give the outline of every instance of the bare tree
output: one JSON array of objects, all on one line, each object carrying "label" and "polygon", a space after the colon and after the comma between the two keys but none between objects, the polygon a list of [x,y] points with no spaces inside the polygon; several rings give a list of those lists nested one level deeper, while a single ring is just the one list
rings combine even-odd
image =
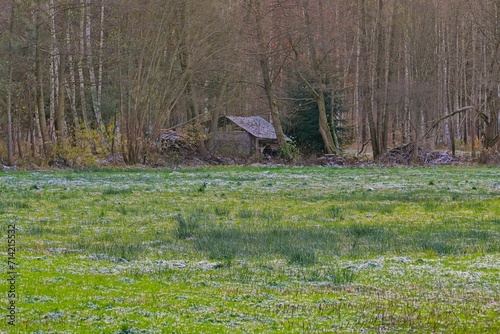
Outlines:
[{"label": "bare tree", "polygon": [[[305,84],[313,95],[316,103],[318,107],[319,121],[318,127],[324,143],[326,152],[331,154],[340,152],[340,144],[335,129],[331,129],[327,114],[325,96],[325,91],[328,84],[328,79],[322,66],[323,61],[328,60],[329,53],[333,50],[318,50],[317,41],[319,35],[316,28],[313,24],[313,20],[311,16],[311,11],[309,0],[300,0],[299,4],[302,11],[304,32],[307,43],[308,55],[310,59],[309,63],[309,67],[315,82],[310,82],[306,76],[300,71],[300,66],[296,66],[297,71]],[[295,57],[296,63],[301,56],[296,50]]]},{"label": "bare tree", "polygon": [[7,132],[8,140],[7,138],[8,146],[7,144],[8,156],[7,162],[10,166],[14,164],[14,148],[13,137],[12,114],[12,106],[13,84],[13,66],[14,56],[13,43],[14,25],[15,5],[15,1],[11,0],[10,3],[10,12],[8,44],[8,54],[9,54],[7,62],[7,102],[6,100],[7,108],[7,125],[8,129]]},{"label": "bare tree", "polygon": [[251,0],[249,1],[244,1],[246,9],[251,20],[250,26],[254,32],[253,36],[255,44],[254,52],[260,65],[260,73],[262,77],[263,86],[268,106],[277,137],[279,148],[284,149],[286,145],[285,135],[282,128],[279,109],[276,92],[274,84],[275,80],[282,68],[282,64],[278,64],[275,68],[271,66],[274,57],[279,57],[279,51],[273,48],[273,44],[279,45],[272,39],[276,38],[272,34],[267,38],[264,32],[266,28],[266,24],[269,18],[266,14],[272,13],[273,9],[268,7],[265,1],[259,0]]},{"label": "bare tree", "polygon": [[85,13],[86,26],[85,27],[85,50],[87,66],[90,79],[90,86],[92,101],[92,105],[97,125],[97,129],[103,134],[105,131],[105,126],[103,122],[101,106],[102,108],[102,76],[103,66],[102,64],[103,60],[102,55],[104,44],[104,21],[105,9],[104,0],[101,0],[100,8],[99,23],[98,57],[97,72],[96,75],[94,60],[94,49],[92,43],[92,34],[93,20],[92,11],[93,5],[92,0],[86,0]]},{"label": "bare tree", "polygon": [[43,72],[41,53],[41,36],[40,32],[42,25],[42,20],[41,16],[42,12],[41,0],[37,0],[37,5],[35,9],[35,73],[37,84],[37,107],[36,111],[40,126],[40,130],[42,138],[42,143],[44,150],[45,157],[50,157],[51,146],[51,142],[48,135],[45,111],[44,91]]}]

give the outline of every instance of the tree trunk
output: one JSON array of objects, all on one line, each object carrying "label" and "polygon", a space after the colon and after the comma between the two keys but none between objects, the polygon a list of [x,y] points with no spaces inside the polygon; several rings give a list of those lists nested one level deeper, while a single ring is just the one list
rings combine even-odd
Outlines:
[{"label": "tree trunk", "polygon": [[35,67],[36,71],[37,91],[37,102],[38,108],[37,108],[41,134],[42,136],[42,143],[44,150],[45,157],[48,158],[50,155],[50,140],[48,135],[45,111],[45,105],[43,89],[43,79],[42,62],[40,52],[40,34],[39,32],[41,24],[41,20],[40,15],[41,9],[40,0],[37,0],[36,19],[35,44]]},{"label": "tree trunk", "polygon": [[278,141],[279,148],[282,150],[286,147],[286,139],[282,128],[276,95],[270,73],[268,54],[267,47],[265,43],[262,23],[262,19],[261,0],[255,2],[254,14],[256,34],[258,46],[259,47],[258,54],[261,72],[264,83],[264,88],[268,105]]},{"label": "tree trunk", "polygon": [[80,23],[79,46],[79,58],[77,63],[78,77],[79,85],[80,105],[82,114],[82,118],[84,126],[87,130],[89,127],[89,122],[87,112],[87,106],[85,92],[85,79],[84,74],[83,67],[85,56],[85,31],[86,33],[85,24],[86,15],[85,12],[85,0],[81,0],[81,6],[82,4],[81,13]]},{"label": "tree trunk", "polygon": [[373,78],[370,74],[371,69],[369,56],[370,52],[369,45],[368,46],[369,37],[367,23],[366,3],[365,0],[361,0],[358,4],[360,6],[361,24],[361,47],[363,75],[364,76],[363,81],[364,88],[363,93],[363,101],[364,111],[366,114],[368,122],[368,131],[369,131],[373,155],[374,160],[378,160],[380,156],[378,132],[374,114],[376,87],[373,86],[374,83]]},{"label": "tree trunk", "polygon": [[318,108],[319,130],[323,140],[325,149],[328,154],[338,153],[340,150],[336,134],[335,129],[331,129],[328,120],[326,109],[324,89],[323,86],[327,86],[323,77],[320,62],[317,56],[318,51],[312,26],[307,0],[301,0],[301,4],[303,11],[304,21],[310,58],[312,63],[312,68],[316,82],[317,88],[309,84],[308,85],[315,97]]},{"label": "tree trunk", "polygon": [[56,127],[57,141],[59,145],[64,144],[66,137],[65,121],[64,117],[65,103],[65,94],[64,77],[64,73],[66,65],[66,56],[61,53],[59,57],[60,60],[58,78],[58,83],[59,87],[58,90],[58,94],[56,114]]},{"label": "tree trunk", "polygon": [[211,152],[215,150],[215,143],[216,135],[218,131],[218,123],[220,116],[220,112],[224,104],[222,103],[224,95],[225,95],[229,78],[224,78],[216,98],[216,105],[210,111],[211,115],[210,130],[210,134],[208,142],[208,148]]},{"label": "tree trunk", "polygon": [[50,52],[50,89],[49,102],[50,100],[49,109],[49,118],[48,131],[52,141],[57,140],[56,117],[56,109],[59,87],[59,75],[60,53],[57,39],[55,18],[56,20],[55,8],[55,4],[54,0],[50,0],[49,7],[50,29],[51,36],[50,41],[51,41]]},{"label": "tree trunk", "polygon": [[[105,5],[104,7],[105,0],[101,0],[100,16],[99,35],[98,63],[97,87],[97,96],[99,103],[99,112],[101,119],[102,123],[102,94],[103,72],[103,60],[104,38],[104,29],[105,9]],[[101,126],[105,132],[104,123],[103,122]]]},{"label": "tree trunk", "polygon": [[384,84],[384,102],[380,133],[381,133],[380,144],[380,150],[383,154],[388,148],[389,126],[389,119],[391,118],[391,114],[389,110],[389,85],[392,79],[395,66],[393,66],[392,61],[394,59],[395,49],[395,44],[396,18],[396,10],[395,6],[398,6],[394,0],[392,6],[390,29],[390,32],[388,36],[388,47],[387,58],[385,61],[384,77],[385,75]]},{"label": "tree trunk", "polygon": [[[86,28],[85,33],[87,64],[90,80],[92,102],[98,130],[102,135],[105,131],[101,112],[101,103],[99,94],[100,86],[98,80],[99,76],[96,77],[94,66],[93,56],[93,52],[91,39],[92,25],[92,17],[91,12],[92,0],[85,0],[87,1],[85,9],[86,13]],[[99,68],[102,66],[99,64]],[[100,12],[103,13],[103,10]]]},{"label": "tree trunk", "polygon": [[187,6],[186,1],[181,1],[179,9],[179,26],[180,24],[179,39],[180,50],[179,53],[179,61],[182,72],[186,74],[186,92],[185,96],[186,110],[186,121],[188,122],[199,117],[199,108],[195,98],[194,86],[191,73],[189,73],[191,67],[190,64],[190,55],[188,43],[188,24],[186,16]]},{"label": "tree trunk", "polygon": [[9,52],[8,67],[7,108],[7,123],[8,149],[8,158],[7,162],[10,166],[14,165],[14,147],[13,138],[12,115],[12,106],[13,84],[13,63],[14,57],[13,42],[14,24],[15,2],[14,0],[11,0],[11,7],[9,27]]},{"label": "tree trunk", "polygon": [[80,125],[79,120],[76,103],[76,77],[75,73],[73,53],[71,52],[72,48],[71,37],[71,27],[70,22],[69,15],[67,15],[67,22],[66,41],[67,59],[67,63],[69,71],[69,80],[65,80],[65,88],[67,92],[69,98],[72,118],[73,118],[73,124],[74,130],[80,130]]},{"label": "tree trunk", "polygon": [[359,153],[364,143],[362,136],[361,126],[363,118],[361,112],[361,70],[361,56],[362,58],[361,49],[361,7],[358,2],[357,16],[358,14],[358,27],[356,30],[356,49],[354,83],[354,107],[353,118],[352,122],[354,123],[354,134],[356,141],[356,145]]},{"label": "tree trunk", "polygon": [[[328,154],[333,154],[338,153],[340,149],[339,150],[338,140],[334,140],[337,138],[334,130],[330,129],[325,104],[325,98],[323,92],[319,92],[319,93],[316,99],[316,102],[318,106],[319,114],[319,130],[322,137],[325,145],[325,149]],[[335,139],[333,138],[335,133]]]},{"label": "tree trunk", "polygon": [[[57,143],[60,145],[64,144],[66,139],[66,134],[64,113],[65,107],[65,93],[64,77],[65,73],[67,56],[64,53],[63,42],[60,43],[59,51],[58,82],[57,100],[56,119],[56,127]],[[63,41],[66,33],[66,24],[67,22],[65,13],[67,13],[66,9],[62,9],[62,25],[60,33],[60,40]]]},{"label": "tree trunk", "polygon": [[384,116],[382,86],[385,75],[384,74],[384,38],[382,22],[383,0],[378,0],[376,24],[375,27],[375,42],[374,47],[375,63],[375,67],[372,72],[374,77],[370,80],[374,85],[374,89],[372,89],[371,103],[371,107],[368,111],[368,117],[373,153],[374,160],[378,160],[383,152],[383,146],[387,146],[387,140],[381,130]]}]

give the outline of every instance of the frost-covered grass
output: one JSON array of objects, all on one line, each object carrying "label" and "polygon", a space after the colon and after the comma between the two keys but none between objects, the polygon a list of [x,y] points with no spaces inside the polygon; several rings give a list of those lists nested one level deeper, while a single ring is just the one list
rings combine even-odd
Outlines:
[{"label": "frost-covered grass", "polygon": [[[0,216],[5,236],[8,223],[17,225],[17,258],[19,265],[17,325],[14,330],[3,321],[0,332],[39,333],[218,333],[388,332],[500,333],[500,168],[375,169],[219,167],[160,171],[32,172],[0,173]],[[7,245],[4,241],[2,267],[6,273]],[[7,307],[6,284],[2,284],[2,304]]]}]

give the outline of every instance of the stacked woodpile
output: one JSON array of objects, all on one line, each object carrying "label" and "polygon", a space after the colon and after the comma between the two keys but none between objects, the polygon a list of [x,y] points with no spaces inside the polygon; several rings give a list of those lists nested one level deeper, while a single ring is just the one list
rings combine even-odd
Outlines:
[{"label": "stacked woodpile", "polygon": [[188,136],[180,132],[171,130],[162,130],[161,139],[161,149],[162,153],[177,152],[185,153],[188,152],[192,152],[196,150],[196,148],[190,141]]},{"label": "stacked woodpile", "polygon": [[433,151],[418,147],[415,157],[415,146],[412,142],[392,149],[383,154],[379,160],[380,163],[385,164],[401,164],[405,165],[410,163],[425,165],[439,165],[450,164],[456,161],[447,151]]},{"label": "stacked woodpile", "polygon": [[346,164],[346,160],[342,156],[334,154],[325,154],[323,159],[320,158],[320,160],[326,159],[326,165],[334,167],[335,166],[343,166]]}]

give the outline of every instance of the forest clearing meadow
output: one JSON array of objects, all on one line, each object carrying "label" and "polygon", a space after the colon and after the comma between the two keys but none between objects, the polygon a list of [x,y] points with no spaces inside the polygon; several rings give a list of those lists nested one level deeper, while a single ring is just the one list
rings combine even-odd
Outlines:
[{"label": "forest clearing meadow", "polygon": [[[208,167],[167,170],[116,170],[31,172],[0,172],[0,217],[2,224],[1,262],[3,277],[1,299],[4,320],[0,326],[0,333],[391,333],[399,332],[466,333],[500,333],[500,168],[454,166],[433,168],[229,167]],[[9,244],[15,239],[15,251]]]}]

